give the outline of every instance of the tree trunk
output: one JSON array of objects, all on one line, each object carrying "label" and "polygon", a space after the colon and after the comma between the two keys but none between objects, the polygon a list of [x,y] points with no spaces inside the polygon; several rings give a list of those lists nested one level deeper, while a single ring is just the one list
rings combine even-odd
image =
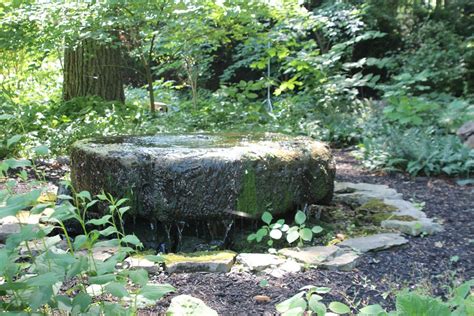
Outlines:
[{"label": "tree trunk", "polygon": [[124,102],[125,99],[122,78],[120,69],[121,61],[121,54],[119,49],[98,43],[96,40],[88,39],[83,41],[75,48],[68,48],[65,50],[64,63],[63,99],[66,101],[76,97],[93,96],[98,96],[107,101],[119,101]]}]

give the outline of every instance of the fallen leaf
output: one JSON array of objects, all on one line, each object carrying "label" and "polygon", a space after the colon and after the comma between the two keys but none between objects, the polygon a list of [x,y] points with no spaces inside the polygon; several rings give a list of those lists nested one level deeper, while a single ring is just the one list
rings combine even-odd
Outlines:
[{"label": "fallen leaf", "polygon": [[254,300],[258,303],[267,303],[271,301],[270,297],[269,297],[265,295],[256,295],[255,297],[254,295]]}]

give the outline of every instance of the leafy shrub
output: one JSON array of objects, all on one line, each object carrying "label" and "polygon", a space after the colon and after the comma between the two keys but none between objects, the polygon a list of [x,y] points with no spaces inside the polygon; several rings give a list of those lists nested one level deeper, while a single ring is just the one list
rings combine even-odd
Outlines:
[{"label": "leafy shrub", "polygon": [[373,117],[366,122],[361,141],[359,145],[360,153],[358,157],[364,160],[364,164],[371,168],[384,168],[388,170],[405,170],[413,175],[421,174],[430,175],[444,174],[452,176],[469,176],[474,170],[474,151],[465,146],[457,136],[453,134],[462,123],[473,118],[472,108],[468,101],[451,97],[447,95],[434,95],[436,96],[414,97],[401,96],[389,98],[386,106],[382,109],[374,109]]},{"label": "leafy shrub", "polygon": [[471,175],[474,171],[474,150],[470,149],[463,144],[456,135],[447,135],[431,127],[423,128],[410,128],[406,130],[394,127],[389,127],[384,130],[386,131],[374,137],[365,137],[363,142],[359,146],[364,163],[368,168],[384,168],[388,170],[405,170],[412,175],[422,174],[429,175],[445,174],[453,176]]},{"label": "leafy shrub", "polygon": [[[162,285],[150,284],[147,271],[140,269],[136,270],[116,269],[117,264],[121,263],[126,256],[133,253],[143,246],[135,235],[125,235],[122,225],[122,217],[129,209],[126,199],[117,200],[106,194],[101,194],[94,198],[86,191],[58,197],[64,201],[59,205],[37,202],[43,192],[40,188],[23,194],[12,194],[8,189],[0,191],[0,218],[17,215],[19,211],[29,209],[30,214],[39,214],[49,207],[52,212],[47,221],[56,225],[43,227],[19,222],[20,231],[9,236],[4,247],[0,249],[0,275],[3,281],[0,285],[0,309],[6,311],[52,314],[59,313],[125,314],[136,311],[139,306],[153,304],[164,295],[175,290],[172,286],[166,284]],[[54,228],[62,231],[68,246],[67,252],[49,244],[46,237]],[[115,298],[113,302],[95,301],[87,289],[86,285],[95,285]],[[96,260],[92,254],[94,249],[102,246],[117,247],[117,251],[105,261]],[[102,203],[108,206],[108,213],[97,219],[86,219],[87,210],[98,203]],[[82,233],[74,238],[69,237],[64,221],[76,221],[82,229]],[[62,285],[75,280],[72,291],[60,291]],[[145,257],[155,262],[162,261],[161,257],[152,255]],[[31,245],[35,243],[40,245],[33,251]],[[131,289],[128,284],[134,284]]]},{"label": "leafy shrub", "polygon": [[417,26],[414,30],[403,37],[404,50],[393,54],[391,62],[384,65],[389,67],[392,76],[390,81],[385,85],[380,86],[387,97],[395,95],[418,95],[433,92],[443,92],[459,96],[468,91],[463,79],[468,71],[465,64],[464,59],[468,51],[463,43],[463,39],[455,33],[451,26],[441,21],[428,21]]}]

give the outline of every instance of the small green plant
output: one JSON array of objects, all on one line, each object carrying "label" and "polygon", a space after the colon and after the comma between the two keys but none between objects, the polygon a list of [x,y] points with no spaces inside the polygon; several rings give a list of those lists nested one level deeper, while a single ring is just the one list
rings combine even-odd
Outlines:
[{"label": "small green plant", "polygon": [[396,311],[387,313],[381,306],[377,304],[367,306],[361,309],[359,314],[364,316],[373,315],[383,316],[394,315],[426,315],[449,316],[465,316],[474,315],[474,295],[471,290],[474,286],[474,280],[470,280],[455,288],[449,300],[443,301],[439,298],[435,298],[419,294],[415,292],[403,291],[397,295],[396,302]]},{"label": "small green plant", "polygon": [[[94,198],[90,193],[86,191],[58,196],[63,202],[59,205],[37,202],[43,192],[39,189],[20,194],[13,194],[11,189],[0,190],[0,218],[13,215],[18,218],[19,232],[10,235],[7,239],[4,247],[0,249],[0,310],[11,312],[22,312],[46,314],[88,314],[123,315],[134,314],[139,307],[154,304],[167,293],[174,291],[173,286],[166,284],[150,284],[147,271],[143,269],[131,270],[118,268],[126,257],[142,247],[140,240],[134,235],[125,234],[122,224],[122,217],[129,209],[126,199],[115,200],[111,195],[103,193]],[[18,215],[20,211],[27,210],[32,214],[42,214],[48,208],[50,212],[46,219],[49,225],[43,226],[23,223]],[[107,206],[108,212],[100,218],[88,220],[86,215],[89,209],[99,203]],[[103,247],[114,247],[114,254],[104,261],[94,258],[94,250]],[[66,227],[65,221],[77,221],[83,232],[74,238],[70,236]],[[51,238],[60,242],[59,236],[47,237],[55,229],[62,230],[67,247],[56,247]],[[94,296],[105,292],[113,297],[112,301],[94,301]],[[147,259],[156,262],[161,262],[163,258],[150,254]],[[7,164],[2,167],[5,175],[12,164]],[[76,284],[71,288],[60,290],[67,284]]]},{"label": "small green plant", "polygon": [[[387,316],[391,315],[408,316],[412,315],[463,316],[467,316],[474,315],[474,293],[471,291],[474,286],[474,280],[470,280],[455,288],[451,296],[447,301],[419,294],[415,292],[403,291],[398,294],[396,298],[395,311],[388,312],[379,304],[368,305],[360,309],[358,313],[354,313],[354,315],[365,316]],[[329,293],[331,289],[326,287],[306,286],[300,289],[300,292],[288,299],[276,305],[277,311],[284,315],[307,315],[314,312],[317,316],[325,315],[328,309],[333,313],[341,315],[352,313],[348,305],[335,301],[331,302],[327,307],[322,301],[323,297],[319,295]]]},{"label": "small green plant", "polygon": [[327,306],[322,302],[323,298],[320,294],[330,293],[331,289],[327,287],[306,286],[300,289],[300,292],[288,299],[276,305],[277,311],[283,315],[309,315],[314,312],[317,315],[325,315],[328,309],[332,312],[339,315],[348,314],[351,312],[350,308],[345,304],[335,301],[332,302]]},{"label": "small green plant", "polygon": [[288,243],[291,244],[298,240],[298,247],[303,246],[305,241],[310,242],[312,241],[315,234],[322,232],[322,227],[316,225],[311,228],[306,227],[306,222],[307,218],[304,212],[298,210],[294,218],[295,225],[290,227],[290,226],[286,224],[284,219],[280,219],[273,223],[273,216],[268,212],[264,212],[261,217],[262,221],[267,225],[262,226],[256,233],[251,234],[246,238],[250,242],[254,241],[261,242],[266,237],[268,236],[267,245],[271,248],[274,244],[274,240],[280,240],[285,233],[285,238]]}]

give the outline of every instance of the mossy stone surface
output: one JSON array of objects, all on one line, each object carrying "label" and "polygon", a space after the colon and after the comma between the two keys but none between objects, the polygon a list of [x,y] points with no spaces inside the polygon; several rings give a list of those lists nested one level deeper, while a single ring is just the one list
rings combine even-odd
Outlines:
[{"label": "mossy stone surface", "polygon": [[71,179],[76,191],[87,190],[96,195],[103,190],[117,197],[126,197],[130,199],[133,212],[143,217],[166,222],[190,219],[225,219],[236,213],[244,213],[257,218],[269,208],[275,214],[283,214],[305,204],[325,203],[331,201],[334,185],[335,165],[328,146],[307,137],[294,137],[278,134],[200,134],[178,135],[165,134],[153,136],[96,138],[77,142],[71,148]]},{"label": "mossy stone surface", "polygon": [[185,254],[169,254],[163,255],[166,267],[166,271],[170,273],[189,272],[219,272],[224,273],[229,272],[233,264],[237,253],[230,251],[210,251],[208,252],[197,252]]}]

